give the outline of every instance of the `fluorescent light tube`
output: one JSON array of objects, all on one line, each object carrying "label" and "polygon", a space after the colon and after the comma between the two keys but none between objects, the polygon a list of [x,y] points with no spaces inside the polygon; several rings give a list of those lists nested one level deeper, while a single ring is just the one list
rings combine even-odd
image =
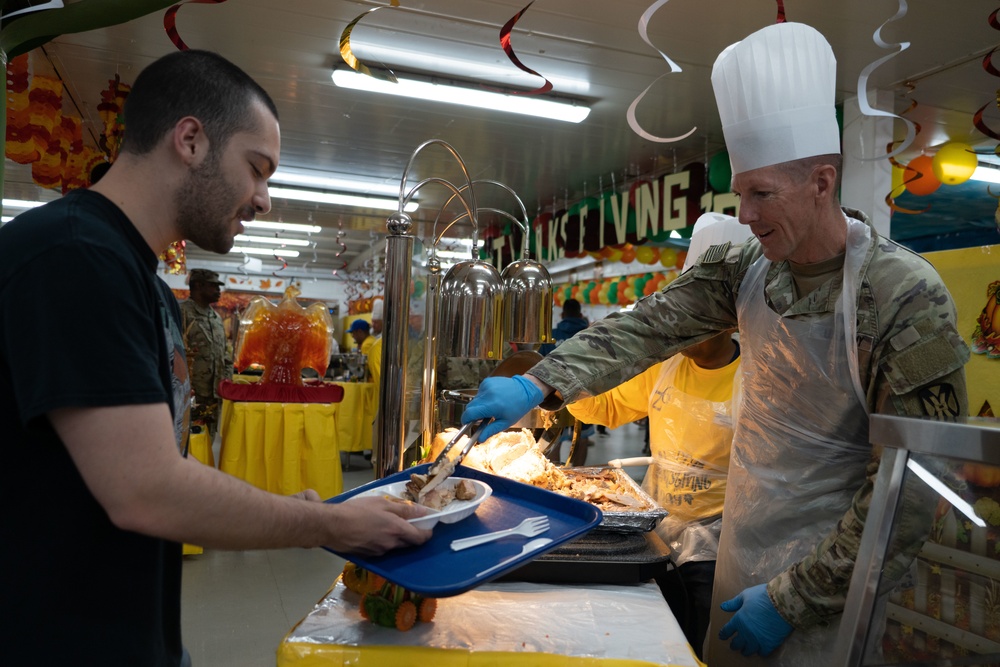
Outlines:
[{"label": "fluorescent light tube", "polygon": [[316,225],[263,221],[255,221],[242,221],[243,226],[248,229],[264,229],[305,233],[309,234],[314,233],[321,233],[322,227]]},{"label": "fluorescent light tube", "polygon": [[289,250],[274,248],[275,249],[263,248],[254,248],[250,247],[234,246],[229,252],[229,254],[247,254],[262,255],[285,258],[292,258],[297,257],[301,254],[296,250]]},{"label": "fluorescent light tube", "polygon": [[1000,168],[994,168],[982,166],[978,166],[975,170],[970,178],[970,180],[980,181],[989,183],[1000,184]]},{"label": "fluorescent light tube", "polygon": [[301,239],[289,239],[277,237],[270,237],[246,235],[241,234],[236,236],[234,240],[241,243],[255,243],[284,246],[292,246],[305,247],[310,245],[309,241]]},{"label": "fluorescent light tube", "polygon": [[335,69],[332,74],[333,83],[341,87],[372,92],[377,92],[431,101],[435,101],[541,117],[575,123],[583,121],[590,113],[589,107],[570,103],[558,102],[527,95],[517,96],[474,89],[420,81],[397,77],[397,84],[345,69]]},{"label": "fluorescent light tube", "polygon": [[317,170],[290,168],[279,168],[269,179],[270,182],[308,187],[320,189],[372,195],[394,196],[398,198],[400,187],[399,183],[392,184],[387,182],[335,176],[330,173]]},{"label": "fluorescent light tube", "polygon": [[6,199],[2,199],[2,203],[3,207],[19,209],[28,209],[40,206],[47,202]]},{"label": "fluorescent light tube", "polygon": [[463,252],[457,251],[451,251],[445,250],[437,251],[436,256],[440,259],[456,259],[462,261],[473,261],[471,249]]},{"label": "fluorescent light tube", "polygon": [[[274,187],[269,187],[269,197],[274,198],[280,198],[319,203],[394,211],[398,210],[398,198],[394,199],[369,197],[365,196]],[[404,208],[404,212],[412,212],[418,209],[418,204],[411,200]]]}]

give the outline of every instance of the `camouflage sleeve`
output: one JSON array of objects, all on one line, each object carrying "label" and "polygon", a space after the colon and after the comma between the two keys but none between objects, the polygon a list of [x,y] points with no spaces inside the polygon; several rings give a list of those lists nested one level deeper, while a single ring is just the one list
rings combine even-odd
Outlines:
[{"label": "camouflage sleeve", "polygon": [[[860,292],[858,328],[860,374],[866,390],[871,413],[950,420],[968,414],[964,365],[969,357],[968,347],[957,332],[955,307],[942,281],[921,258],[903,256],[874,265]],[[803,629],[824,623],[842,611],[870,505],[881,454],[875,450],[866,471],[866,481],[853,498],[851,507],[831,534],[826,537],[808,557],[786,570],[768,584],[769,595],[782,616],[795,626]],[[930,526],[934,501],[911,490],[903,500],[911,509],[906,520],[898,525],[894,545],[912,559]]]},{"label": "camouflage sleeve", "polygon": [[700,262],[676,279],[662,291],[640,300],[632,311],[613,314],[562,343],[529,373],[557,390],[541,406],[553,411],[566,403],[605,392],[690,345],[706,340],[718,332],[734,328],[737,322],[735,301],[739,285],[747,268],[760,252],[758,245],[732,246],[728,243],[708,249]]}]

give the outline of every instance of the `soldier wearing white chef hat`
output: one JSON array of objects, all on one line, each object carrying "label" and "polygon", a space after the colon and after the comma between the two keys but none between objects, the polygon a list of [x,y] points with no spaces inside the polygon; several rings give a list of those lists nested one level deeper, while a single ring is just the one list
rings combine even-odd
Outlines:
[{"label": "soldier wearing white chef hat", "polygon": [[[869,365],[859,368],[858,340],[868,345],[881,333],[882,354],[891,355],[893,344],[910,345],[910,357],[921,353],[895,333],[920,320],[950,341],[930,365],[937,379],[927,383],[952,395],[950,409],[960,412],[964,401],[963,344],[954,333],[954,308],[940,280],[922,260],[878,236],[862,212],[839,208],[838,194],[841,174],[840,135],[835,113],[836,60],[823,35],[807,25],[788,23],[766,27],[722,52],[713,67],[712,80],[734,175],[732,188],[741,198],[739,219],[759,241],[764,255],[747,269],[736,304],[743,347],[744,400],[742,416],[751,427],[739,432],[734,441],[707,656],[708,664],[727,664],[742,655],[771,655],[770,665],[822,664],[830,658],[870,496],[875,469],[867,432],[869,412],[924,413],[913,389],[918,380],[898,367],[909,380],[881,375],[875,357],[865,352]],[[933,283],[941,304],[922,301],[903,314],[897,294],[885,289],[870,301],[872,284],[891,280],[890,273],[912,285],[918,271]],[[804,329],[828,321],[832,336],[806,337]],[[891,325],[868,331],[880,316],[894,319]],[[797,311],[810,319],[800,323],[788,316]],[[763,386],[783,388],[762,395]],[[782,294],[785,279],[792,294]]]},{"label": "soldier wearing white chef hat", "polygon": [[608,317],[569,339],[523,376],[485,379],[463,414],[463,422],[493,417],[482,438],[505,429],[537,404],[549,410],[608,390],[683,349],[736,326],[740,332],[742,399],[732,447],[714,589],[713,618],[704,662],[711,665],[757,664],[768,655],[767,664],[802,666],[830,662],[878,465],[868,433],[869,413],[950,419],[968,413],[964,366],[970,352],[956,329],[955,304],[930,263],[878,234],[863,212],[840,207],[838,189],[842,161],[835,112],[835,61],[830,46],[816,30],[802,24],[784,23],[764,28],[721,53],[711,77],[733,170],[733,190],[740,198],[739,220],[754,236],[743,244],[714,245],[664,290],[639,301],[633,310]]}]

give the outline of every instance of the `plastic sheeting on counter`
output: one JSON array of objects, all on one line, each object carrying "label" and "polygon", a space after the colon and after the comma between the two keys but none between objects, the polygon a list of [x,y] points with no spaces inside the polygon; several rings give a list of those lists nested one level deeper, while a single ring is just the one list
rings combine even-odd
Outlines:
[{"label": "plastic sheeting on counter", "polygon": [[359,616],[358,597],[338,580],[332,589],[284,639],[278,651],[277,667],[318,667],[331,665],[359,667],[418,664],[451,667],[560,666],[619,667],[647,665],[693,667],[699,665],[655,583],[630,586],[596,585],[576,586],[516,582],[488,584],[455,597],[439,599],[437,613],[432,623],[419,623],[407,632],[375,625]]}]

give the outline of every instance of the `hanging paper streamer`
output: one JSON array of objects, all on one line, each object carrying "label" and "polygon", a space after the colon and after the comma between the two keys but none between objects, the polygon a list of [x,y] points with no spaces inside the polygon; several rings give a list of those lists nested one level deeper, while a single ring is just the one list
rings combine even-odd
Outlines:
[{"label": "hanging paper streamer", "polygon": [[180,37],[176,27],[176,15],[180,7],[185,4],[220,4],[227,0],[184,0],[184,2],[179,3],[168,8],[164,16],[164,28],[169,39],[179,50],[188,50],[189,48],[185,42]]},{"label": "hanging paper streamer", "polygon": [[29,54],[11,59],[7,66],[6,156],[21,164],[30,164],[32,180],[41,187],[60,190],[64,194],[71,190],[88,185],[90,170],[103,159],[100,152],[93,147],[84,145],[80,117],[62,113],[63,85],[59,79],[31,75]]},{"label": "hanging paper streamer", "polygon": [[857,88],[857,98],[861,113],[868,116],[895,118],[901,120],[906,125],[907,131],[906,136],[899,147],[886,156],[864,157],[858,158],[863,161],[877,160],[898,155],[908,148],[913,142],[915,138],[915,127],[912,121],[903,118],[899,115],[873,108],[868,102],[867,94],[868,80],[872,72],[881,65],[909,48],[910,42],[901,42],[897,45],[890,44],[882,39],[881,30],[889,23],[905,16],[907,12],[907,5],[906,0],[899,0],[899,8],[896,14],[884,22],[873,34],[873,40],[881,49],[891,49],[898,46],[898,50],[874,61],[864,68],[859,76]]},{"label": "hanging paper streamer", "polygon": [[630,105],[627,112],[627,121],[631,129],[638,135],[647,140],[659,143],[670,143],[680,141],[688,137],[696,131],[697,126],[692,127],[686,134],[673,137],[659,137],[646,132],[639,124],[635,117],[635,111],[638,105],[652,87],[668,74],[678,73],[683,70],[664,53],[654,46],[648,36],[648,24],[653,14],[669,0],[657,0],[641,16],[638,25],[639,34],[643,41],[657,52],[669,65],[670,71],[655,79]]},{"label": "hanging paper streamer", "polygon": [[536,71],[524,65],[518,58],[514,52],[511,42],[511,33],[514,26],[522,16],[532,5],[535,0],[533,0],[529,4],[511,18],[501,29],[499,35],[500,45],[510,61],[521,70],[529,74],[541,77],[545,83],[542,86],[531,91],[504,91],[509,94],[514,95],[532,95],[545,93],[553,89],[553,84],[545,77]]},{"label": "hanging paper streamer", "polygon": [[[975,112],[973,119],[973,124],[976,129],[993,139],[1000,141],[1000,134],[987,126],[983,120],[983,114],[986,109],[993,102],[988,102]],[[985,55],[982,64],[985,71],[994,76],[1000,77],[1000,69],[993,65],[992,61],[993,55],[997,52],[1000,47],[996,47]],[[998,16],[1000,9],[993,11],[988,18],[989,25],[995,29],[1000,31],[1000,20]],[[1000,88],[996,92],[996,103],[998,108],[1000,108]]]},{"label": "hanging paper streamer", "polygon": [[124,122],[122,114],[125,100],[131,90],[131,86],[122,83],[117,73],[113,79],[109,79],[107,89],[101,92],[102,101],[98,104],[97,109],[104,124],[104,130],[98,142],[101,149],[105,154],[109,162],[113,162],[117,157],[124,134]]},{"label": "hanging paper streamer", "polygon": [[[340,258],[342,254],[346,251],[347,247],[345,243],[342,240],[344,233],[342,220],[338,220],[338,231],[336,237],[336,242],[340,249],[336,252],[335,257]],[[347,261],[342,259],[343,265],[340,269],[346,269],[348,265]],[[339,269],[332,269],[332,275],[337,276]]]},{"label": "hanging paper streamer", "polygon": [[[929,210],[931,205],[919,210],[902,208],[895,203],[895,198],[907,190],[906,185],[922,177],[922,173],[913,169],[909,169],[894,158],[893,148],[900,141],[892,141],[887,144],[886,149],[889,161],[893,168],[902,171],[903,175],[899,184],[894,184],[885,198],[886,204],[895,212],[910,214],[920,214]],[[910,113],[918,106],[917,101],[911,98],[909,107],[901,112],[900,116]],[[904,95],[910,95],[915,89],[915,85],[910,82],[906,82],[907,91]],[[919,123],[913,122],[915,138],[923,129]]]},{"label": "hanging paper streamer", "polygon": [[15,162],[21,164],[29,164],[40,158],[41,154],[35,143],[30,123],[30,107],[29,94],[30,86],[29,57],[27,53],[10,60],[7,66],[6,149],[6,156]]},{"label": "hanging paper streamer", "polygon": [[778,7],[776,23],[782,23],[786,22],[786,17],[784,5],[783,0],[777,0],[777,9]]},{"label": "hanging paper streamer", "polygon": [[[340,36],[340,53],[345,63],[357,72],[378,79],[396,83],[397,79],[392,71],[387,68],[378,69],[374,72],[363,62],[354,55],[350,42],[352,33],[356,25],[364,18],[374,12],[386,7],[376,7],[362,13],[349,23]],[[391,0],[390,7],[399,7],[399,0]]]},{"label": "hanging paper streamer", "polygon": [[173,242],[164,253],[158,258],[164,262],[164,269],[165,273],[175,275],[185,274],[187,270],[186,265],[185,240]]}]

